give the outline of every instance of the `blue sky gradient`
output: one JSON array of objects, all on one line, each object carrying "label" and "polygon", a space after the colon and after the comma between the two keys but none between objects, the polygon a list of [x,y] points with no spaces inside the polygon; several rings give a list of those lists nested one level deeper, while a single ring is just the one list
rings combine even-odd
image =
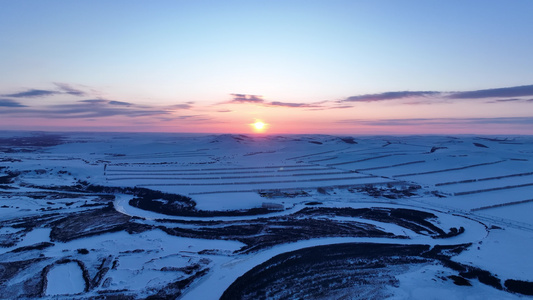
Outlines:
[{"label": "blue sky gradient", "polygon": [[[247,131],[247,120],[264,119],[278,132],[303,132],[298,127],[319,117],[323,127],[308,130],[331,132],[361,132],[355,127],[341,128],[338,121],[355,115],[356,119],[381,120],[392,119],[507,118],[532,116],[533,52],[533,2],[528,0],[502,1],[220,1],[1,1],[0,20],[0,77],[0,113],[6,117],[0,124],[0,129],[20,128],[16,124],[36,112],[45,111],[35,125],[50,128],[72,127],[73,123],[61,123],[49,120],[71,106],[89,110],[112,106],[98,123],[109,121],[109,130],[117,130],[118,125],[105,118],[115,110],[116,102],[129,103],[120,130],[140,130],[138,124],[155,131],[211,131],[221,129],[232,132]],[[528,90],[518,95],[494,95],[495,91],[504,88]],[[77,128],[91,128],[89,117],[98,113],[81,114]],[[445,108],[413,108],[413,104],[441,103]],[[316,109],[334,110],[336,116],[308,113]],[[293,124],[280,118],[296,114],[302,115]],[[150,119],[139,113],[143,109],[164,119]],[[478,99],[458,105],[456,99]],[[490,92],[475,98],[470,94],[481,91]],[[79,102],[92,99],[103,100],[99,103]],[[387,101],[366,101],[370,96]]]}]

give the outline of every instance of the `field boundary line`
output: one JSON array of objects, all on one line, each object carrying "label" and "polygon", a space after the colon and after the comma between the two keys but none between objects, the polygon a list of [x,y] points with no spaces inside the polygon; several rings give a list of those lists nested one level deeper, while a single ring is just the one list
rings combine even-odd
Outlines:
[{"label": "field boundary line", "polygon": [[280,188],[272,189],[258,189],[244,190],[222,191],[218,191],[196,192],[192,192],[188,194],[191,195],[214,194],[221,193],[231,193],[250,192],[254,192],[277,191],[284,191],[307,190],[311,190],[319,188],[353,188],[362,187],[368,185],[402,185],[408,183],[404,181],[387,181],[389,182],[384,182],[364,183],[360,184],[338,185],[303,187]]},{"label": "field boundary line", "polygon": [[[312,176],[336,175],[345,174],[354,174],[354,171],[337,171],[339,172],[319,173],[293,174],[277,175],[266,175],[232,176],[226,176],[204,177],[171,177],[174,175],[162,177],[153,177],[149,175],[157,176],[161,176],[163,174],[139,174],[145,177],[107,177],[106,179],[110,181],[125,180],[216,180],[235,179],[258,178],[274,178],[287,177]],[[128,175],[133,175],[131,174],[125,174]],[[120,176],[125,176],[124,174]]]},{"label": "field boundary line", "polygon": [[261,184],[265,184],[288,183],[298,183],[305,182],[326,181],[343,180],[362,179],[375,178],[379,176],[369,175],[367,176],[350,177],[336,178],[318,178],[298,180],[270,181],[241,182],[226,182],[222,183],[218,182],[206,183],[179,183],[157,184],[145,184],[142,186],[203,186],[226,185],[238,185]]},{"label": "field boundary line", "polygon": [[333,150],[332,150],[316,153],[309,154],[301,156],[294,157],[288,158],[286,159],[288,160],[292,160],[302,158],[314,156],[324,154],[335,152],[341,151],[349,149],[349,147],[346,148]]},{"label": "field boundary line", "polygon": [[487,192],[503,190],[510,189],[519,188],[524,187],[533,186],[533,183],[528,183],[526,184],[515,185],[509,186],[499,187],[487,189],[474,190],[472,191],[459,192],[452,194],[455,196],[467,195],[472,194]]},{"label": "field boundary line", "polygon": [[526,173],[522,173],[506,175],[490,177],[483,178],[477,179],[469,179],[458,181],[439,183],[435,184],[435,186],[440,186],[457,184],[468,183],[476,182],[481,181],[496,180],[506,178],[517,177],[533,175],[533,172],[528,172]]},{"label": "field boundary line", "polygon": [[474,212],[477,211],[488,209],[501,207],[514,205],[526,203],[531,202],[533,202],[533,199],[528,199],[526,200],[516,201],[505,203],[498,204],[480,207],[471,209],[470,211]]},{"label": "field boundary line", "polygon": [[445,172],[460,170],[482,166],[486,165],[490,165],[500,163],[505,161],[507,160],[502,160],[498,161],[484,163],[471,165],[461,167],[445,169],[432,171],[423,172],[415,173],[402,174],[398,175],[394,175],[393,177],[402,177],[413,176],[431,174]]},{"label": "field boundary line", "polygon": [[[220,168],[213,168],[191,169],[176,169],[172,171],[176,171],[182,172],[200,171],[209,171],[213,170],[214,171],[237,170],[243,170],[264,169],[287,168],[298,168],[313,167],[317,167],[316,165],[312,165],[306,164],[308,165],[286,165],[268,166],[246,167],[242,167]],[[136,170],[118,169],[120,170],[113,169],[109,169],[106,171],[137,171],[142,172],[142,171],[146,172],[146,170]]]},{"label": "field boundary line", "polygon": [[412,164],[425,163],[426,161],[424,160],[422,160],[420,161],[407,162],[388,166],[375,167],[362,169],[357,169],[354,171],[365,171],[382,169],[398,167],[399,166],[411,165]]},{"label": "field boundary line", "polygon": [[344,162],[331,164],[327,164],[326,166],[335,166],[348,164],[360,162],[365,161],[387,157],[401,155],[407,155],[405,154],[389,154],[387,155],[377,156],[361,159],[353,161]]}]

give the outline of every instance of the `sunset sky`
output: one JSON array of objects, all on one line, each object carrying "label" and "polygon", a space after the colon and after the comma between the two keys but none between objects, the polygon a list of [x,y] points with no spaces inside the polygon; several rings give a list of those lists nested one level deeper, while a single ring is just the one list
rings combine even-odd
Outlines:
[{"label": "sunset sky", "polygon": [[311,133],[344,134],[533,134],[533,0],[371,1],[290,1],[50,1],[0,0],[0,130],[205,132],[210,133],[252,133],[258,131],[252,124],[260,120],[266,124],[260,131],[270,134]]}]

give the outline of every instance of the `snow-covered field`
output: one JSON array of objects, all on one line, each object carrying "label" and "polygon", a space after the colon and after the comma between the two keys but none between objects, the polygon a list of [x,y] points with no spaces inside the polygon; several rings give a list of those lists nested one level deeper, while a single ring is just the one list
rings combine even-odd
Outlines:
[{"label": "snow-covered field", "polygon": [[533,163],[533,137],[527,136],[379,136],[341,137],[321,135],[271,136],[114,133],[58,133],[0,132],[0,298],[103,299],[107,297],[167,299],[291,299],[295,298],[352,299],[521,299],[533,295]]}]

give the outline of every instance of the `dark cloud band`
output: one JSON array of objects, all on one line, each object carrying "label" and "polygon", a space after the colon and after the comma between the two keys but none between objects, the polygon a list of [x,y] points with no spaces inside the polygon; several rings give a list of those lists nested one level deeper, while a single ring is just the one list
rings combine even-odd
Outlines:
[{"label": "dark cloud band", "polygon": [[506,100],[493,102],[506,102],[519,101],[523,99],[516,99],[516,97],[533,96],[533,85],[526,85],[524,86],[520,86],[501,88],[479,90],[459,92],[420,91],[409,91],[387,92],[376,94],[369,94],[349,97],[338,102],[371,102],[393,100],[401,100],[411,98],[415,98],[423,103],[432,103],[435,99],[440,98],[451,100],[474,99],[509,98],[513,98],[513,100]]},{"label": "dark cloud band", "polygon": [[16,101],[9,99],[0,99],[0,107],[27,107],[27,106],[20,103]]},{"label": "dark cloud band", "polygon": [[491,125],[489,124],[498,125],[533,125],[533,116],[531,117],[507,117],[485,118],[423,118],[401,119],[366,120],[358,119],[342,120],[337,123],[358,125],[377,126],[409,126],[448,125]]},{"label": "dark cloud band", "polygon": [[23,98],[27,98],[44,97],[53,95],[60,94],[60,92],[52,90],[47,90],[31,89],[29,90],[17,93],[9,94],[5,94],[4,97]]},{"label": "dark cloud band", "polygon": [[520,86],[503,88],[489,89],[472,91],[452,93],[449,97],[455,99],[475,99],[484,98],[503,97],[509,97],[533,96],[533,85],[526,85],[524,86]]},{"label": "dark cloud band", "polygon": [[395,100],[407,98],[420,97],[425,97],[439,95],[441,92],[429,91],[402,91],[398,92],[388,92],[377,94],[369,94],[357,96],[352,96],[347,98],[342,101],[344,102],[371,102],[389,100]]}]

